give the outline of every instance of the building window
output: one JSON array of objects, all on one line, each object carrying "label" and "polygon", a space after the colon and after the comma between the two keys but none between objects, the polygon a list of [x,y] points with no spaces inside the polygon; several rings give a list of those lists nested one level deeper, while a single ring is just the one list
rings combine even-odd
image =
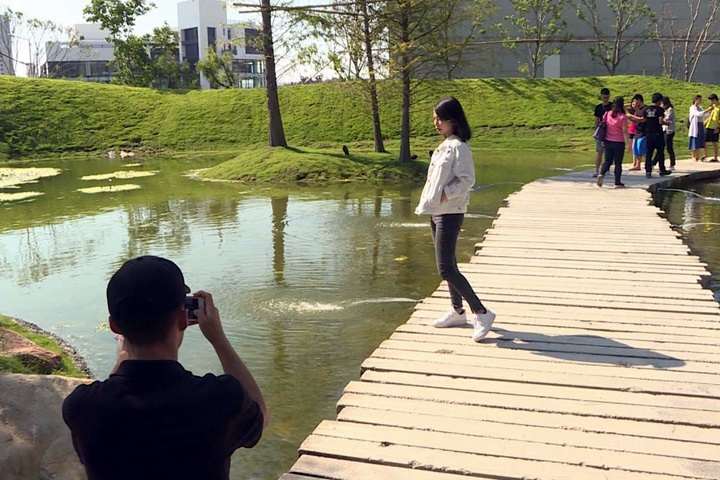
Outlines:
[{"label": "building window", "polygon": [[216,28],[214,27],[207,27],[208,41],[208,46],[211,47],[215,46],[216,40],[217,40],[216,33]]},{"label": "building window", "polygon": [[190,28],[181,30],[181,43],[183,59],[187,60],[193,70],[199,58],[198,28]]},{"label": "building window", "polygon": [[253,54],[255,55],[262,54],[260,38],[260,34],[259,30],[250,28],[245,28],[245,54]]}]

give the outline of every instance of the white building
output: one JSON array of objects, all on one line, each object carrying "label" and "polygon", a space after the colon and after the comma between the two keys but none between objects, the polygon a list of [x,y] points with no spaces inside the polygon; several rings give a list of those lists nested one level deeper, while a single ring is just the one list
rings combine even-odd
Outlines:
[{"label": "white building", "polygon": [[10,34],[10,28],[9,21],[0,16],[0,75],[14,75],[14,64],[12,46],[12,38]]},{"label": "white building", "polygon": [[46,61],[43,67],[43,74],[47,76],[88,81],[110,83],[115,69],[109,64],[114,58],[114,46],[105,39],[109,35],[96,24],[78,24],[73,27],[72,37],[75,41],[69,42],[48,42],[45,47]]},{"label": "white building", "polygon": [[[257,40],[260,35],[259,30],[248,24],[238,23],[228,24],[226,2],[219,0],[186,0],[178,4],[178,25],[180,33],[180,61],[187,60],[193,69],[197,62],[207,57],[208,48],[214,48],[219,57],[228,50],[232,52],[233,71],[237,77],[239,86],[245,88],[261,87],[265,85],[264,72],[264,57],[257,47]],[[202,89],[212,88],[211,82],[201,74],[200,81]]]}]

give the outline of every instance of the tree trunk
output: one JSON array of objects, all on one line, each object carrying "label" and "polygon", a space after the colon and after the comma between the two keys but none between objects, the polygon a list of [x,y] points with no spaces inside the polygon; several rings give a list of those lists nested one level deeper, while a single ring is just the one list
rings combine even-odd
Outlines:
[{"label": "tree trunk", "polygon": [[384,143],[382,135],[379,110],[379,104],[377,92],[377,82],[374,67],[374,57],[372,45],[372,41],[370,27],[370,20],[365,0],[362,0],[360,4],[362,10],[363,20],[363,32],[369,76],[369,84],[373,125],[374,143],[375,152],[381,153],[385,151]]},{"label": "tree trunk", "polygon": [[401,140],[399,160],[402,163],[411,161],[410,142],[410,118],[411,96],[411,79],[410,64],[406,46],[408,45],[410,36],[409,27],[409,5],[405,4],[402,8],[401,18],[402,44],[402,51],[400,55],[400,59],[402,84],[402,112],[401,135]]},{"label": "tree trunk", "polygon": [[266,88],[268,111],[269,135],[269,146],[273,147],[278,146],[287,147],[281,115],[278,95],[278,91],[272,32],[271,5],[269,0],[261,0],[261,9],[263,25],[263,50],[265,58],[265,68]]}]

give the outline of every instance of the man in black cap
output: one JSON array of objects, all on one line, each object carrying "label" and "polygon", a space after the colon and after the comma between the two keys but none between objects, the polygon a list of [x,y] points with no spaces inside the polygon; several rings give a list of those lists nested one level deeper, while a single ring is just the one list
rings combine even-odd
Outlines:
[{"label": "man in black cap", "polygon": [[217,309],[210,294],[203,291],[194,293],[205,303],[194,312],[200,329],[215,351],[226,375],[195,376],[178,363],[178,352],[189,323],[185,302],[189,289],[178,266],[163,257],[143,256],[126,262],[112,277],[107,287],[110,329],[120,336],[120,352],[117,365],[107,380],[80,386],[67,397],[63,405],[63,417],[71,432],[74,446],[90,480],[229,479],[230,455],[240,447],[254,447],[269,419],[260,389],[224,334]]}]

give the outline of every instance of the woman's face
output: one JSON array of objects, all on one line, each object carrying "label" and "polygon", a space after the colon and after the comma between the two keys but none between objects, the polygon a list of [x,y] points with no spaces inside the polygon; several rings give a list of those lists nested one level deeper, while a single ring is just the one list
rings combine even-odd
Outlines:
[{"label": "woman's face", "polygon": [[435,111],[433,111],[433,118],[435,127],[438,132],[442,135],[447,138],[453,134],[453,126],[451,121],[445,120],[440,119]]},{"label": "woman's face", "polygon": [[637,107],[637,100],[635,99],[634,98],[631,102],[631,107],[634,109],[638,108]]},{"label": "woman's face", "polygon": [[694,101],[694,105],[697,106],[699,106],[702,100],[702,98],[696,98]]}]

